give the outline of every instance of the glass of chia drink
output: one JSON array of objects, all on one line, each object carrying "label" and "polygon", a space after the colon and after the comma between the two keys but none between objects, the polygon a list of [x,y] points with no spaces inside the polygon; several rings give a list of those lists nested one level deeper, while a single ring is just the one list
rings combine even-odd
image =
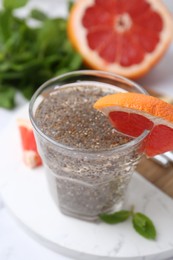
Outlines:
[{"label": "glass of chia drink", "polygon": [[55,202],[64,214],[78,218],[92,221],[97,220],[99,215],[103,213],[110,213],[121,209],[128,184],[136,166],[143,153],[143,148],[147,131],[138,137],[134,138],[121,134],[114,129],[109,122],[108,118],[101,113],[93,108],[93,105],[98,98],[116,92],[136,92],[146,94],[146,91],[133,82],[120,76],[106,72],[85,70],[68,73],[52,79],[43,84],[36,92],[31,100],[29,109],[30,117],[34,130],[39,152],[42,157],[47,178],[50,192]]}]

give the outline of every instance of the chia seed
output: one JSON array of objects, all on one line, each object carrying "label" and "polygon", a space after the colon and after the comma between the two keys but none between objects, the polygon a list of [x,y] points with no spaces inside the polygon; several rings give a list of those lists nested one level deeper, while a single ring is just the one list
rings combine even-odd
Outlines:
[{"label": "chia seed", "polygon": [[106,212],[111,212],[119,209],[122,205],[127,186],[136,165],[141,155],[139,151],[140,145],[138,144],[119,150],[113,149],[127,143],[133,139],[117,132],[110,124],[107,118],[100,112],[96,111],[93,107],[94,102],[102,96],[115,92],[115,90],[104,87],[100,87],[84,82],[87,84],[82,83],[72,86],[56,89],[44,98],[37,108],[35,115],[35,120],[38,127],[41,131],[55,142],[51,142],[36,132],[38,147],[44,163],[47,175],[50,191],[54,200],[61,210],[65,214],[79,218],[90,220],[96,220],[99,214]]},{"label": "chia seed", "polygon": [[48,136],[54,140],[62,144],[75,148],[82,149],[86,149],[90,151],[105,150],[116,147],[115,146],[127,143],[130,139],[130,138],[119,133],[118,133],[113,129],[108,120],[101,112],[97,111],[93,108],[93,105],[97,99],[107,94],[104,89],[96,87],[87,87],[86,85],[84,89],[80,87],[72,88],[60,89],[56,91],[47,97],[40,105],[37,110],[35,115],[37,124],[41,131]]}]

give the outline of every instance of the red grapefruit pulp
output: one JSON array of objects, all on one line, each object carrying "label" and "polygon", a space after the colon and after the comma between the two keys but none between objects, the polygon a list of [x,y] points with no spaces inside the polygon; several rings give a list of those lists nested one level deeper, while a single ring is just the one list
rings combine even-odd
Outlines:
[{"label": "red grapefruit pulp", "polygon": [[163,4],[160,0],[107,0],[80,0],[75,3],[69,16],[68,29],[69,38],[74,46],[82,56],[88,65],[95,69],[106,70],[110,71],[129,77],[133,78],[141,76],[151,69],[151,67],[158,62],[158,61],[165,52],[171,41],[172,37],[172,20],[171,16]]},{"label": "red grapefruit pulp", "polygon": [[23,158],[25,163],[28,167],[33,168],[42,165],[42,161],[37,149],[36,143],[33,131],[31,125],[29,121],[24,119],[18,119],[18,124],[21,140],[21,142],[23,150]]}]

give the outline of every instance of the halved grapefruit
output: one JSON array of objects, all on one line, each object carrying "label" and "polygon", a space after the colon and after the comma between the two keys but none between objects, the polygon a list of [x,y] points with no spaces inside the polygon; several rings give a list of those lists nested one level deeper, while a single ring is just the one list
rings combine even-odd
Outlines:
[{"label": "halved grapefruit", "polygon": [[81,55],[86,63],[92,68],[95,69],[110,71],[130,78],[136,78],[140,77],[149,71],[161,58],[167,49],[172,39],[173,27],[172,17],[161,0],[77,0],[70,13],[68,21],[68,35],[71,42]]},{"label": "halved grapefruit", "polygon": [[147,156],[151,157],[168,151],[173,150],[173,105],[167,103],[155,97],[137,93],[117,93],[115,94],[109,95],[101,98],[94,104],[94,108],[103,112],[110,120],[113,126],[119,131],[123,133],[131,136],[136,137],[142,134],[144,130],[151,130],[146,140],[145,147],[145,152]]},{"label": "halved grapefruit", "polygon": [[18,119],[17,121],[21,139],[21,142],[23,150],[23,158],[24,162],[28,167],[33,168],[42,165],[42,161],[37,149],[36,143],[32,127],[29,120],[23,119]]}]

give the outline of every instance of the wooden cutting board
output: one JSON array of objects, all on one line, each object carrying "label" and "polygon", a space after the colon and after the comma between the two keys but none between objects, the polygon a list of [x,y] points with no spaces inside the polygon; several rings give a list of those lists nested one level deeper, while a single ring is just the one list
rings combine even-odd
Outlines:
[{"label": "wooden cutting board", "polygon": [[[161,190],[168,195],[173,198],[173,164],[170,166],[165,168],[152,161],[151,159],[147,159],[144,156],[137,168],[137,171],[147,179]],[[158,97],[163,100],[171,104],[173,104],[173,97],[171,96],[164,96],[156,92],[146,88],[150,95]]]},{"label": "wooden cutting board", "polygon": [[143,157],[136,170],[148,180],[156,186],[161,190],[168,195],[173,198],[173,165],[166,168],[163,167],[154,162],[150,159],[145,159],[147,158]]}]

